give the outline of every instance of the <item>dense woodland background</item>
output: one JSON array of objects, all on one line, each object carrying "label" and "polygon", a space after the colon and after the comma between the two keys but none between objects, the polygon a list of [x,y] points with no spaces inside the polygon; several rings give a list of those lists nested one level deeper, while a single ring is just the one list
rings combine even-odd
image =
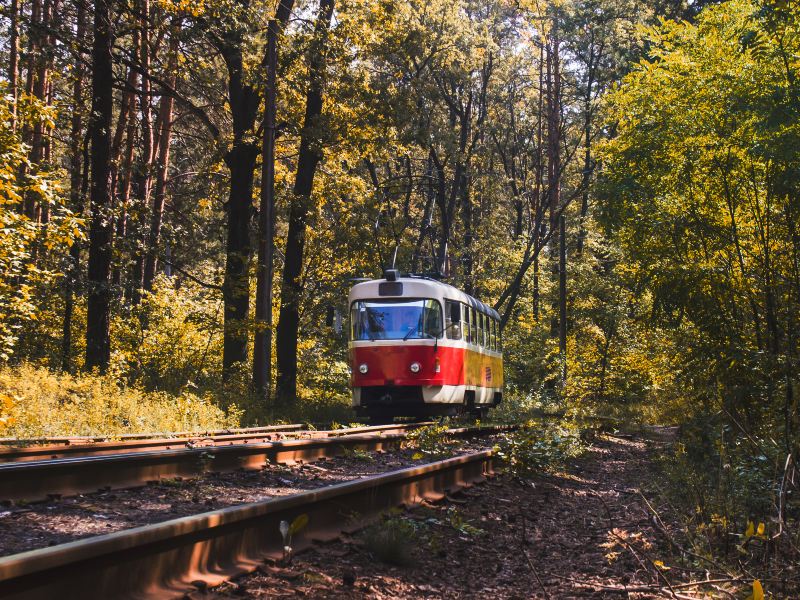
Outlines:
[{"label": "dense woodland background", "polygon": [[[673,472],[701,522],[727,529],[759,517],[782,529],[792,499],[788,485],[800,447],[798,400],[798,326],[800,299],[800,7],[789,0],[735,0],[686,4],[678,0],[297,0],[3,0],[0,68],[0,435],[18,435],[207,426],[287,417],[348,419],[346,340],[336,327],[352,277],[375,277],[394,260],[402,271],[450,270],[450,282],[494,305],[503,316],[508,400],[500,417],[523,418],[532,409],[683,425]],[[565,269],[558,265],[563,240]]]}]

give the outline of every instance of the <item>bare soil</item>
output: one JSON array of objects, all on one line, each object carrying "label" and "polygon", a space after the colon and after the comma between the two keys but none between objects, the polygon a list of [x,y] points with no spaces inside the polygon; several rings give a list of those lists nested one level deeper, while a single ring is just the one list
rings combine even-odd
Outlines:
[{"label": "bare soil", "polygon": [[393,516],[375,527],[389,527],[389,520],[405,519],[413,525],[406,556],[401,557],[406,566],[388,564],[380,560],[367,532],[318,546],[295,557],[290,565],[264,566],[254,573],[209,590],[198,590],[188,596],[193,599],[310,597],[315,598],[511,598],[680,598],[737,597],[713,583],[698,586],[691,582],[715,577],[710,573],[680,569],[670,552],[671,525],[667,511],[656,517],[641,491],[653,475],[652,458],[669,438],[668,432],[657,431],[648,438],[604,437],[596,440],[586,455],[569,466],[569,472],[539,476],[526,482],[505,475],[465,491],[454,498]]}]

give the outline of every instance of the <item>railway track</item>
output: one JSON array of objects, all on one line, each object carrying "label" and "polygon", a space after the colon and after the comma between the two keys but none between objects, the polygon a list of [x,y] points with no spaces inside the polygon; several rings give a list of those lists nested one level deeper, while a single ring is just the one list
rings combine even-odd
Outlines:
[{"label": "railway track", "polygon": [[[385,451],[399,447],[407,437],[407,430],[413,426],[396,425],[367,428],[370,432],[337,434],[338,430],[325,437],[212,446],[186,447],[178,449],[117,453],[113,454],[24,461],[0,464],[0,500],[31,501],[96,491],[100,489],[132,487],[154,481],[179,477],[192,477],[211,472],[222,472],[240,469],[261,469],[270,464],[288,464],[311,461],[343,454],[347,451]],[[471,437],[491,434],[509,430],[511,426],[452,428],[449,434],[455,437]]]},{"label": "railway track", "polygon": [[[413,505],[425,500],[435,500],[464,487],[480,482],[493,473],[493,452],[483,451],[284,497],[214,511],[14,555],[0,559],[0,597],[26,599],[62,597],[107,598],[178,597],[201,585],[215,585],[235,575],[254,570],[266,559],[279,559],[283,553],[284,542],[280,533],[281,521],[291,522],[302,514],[308,518],[308,526],[295,535],[291,545],[296,552],[315,542],[333,539],[342,532],[357,529],[387,509],[401,505]],[[489,433],[492,427],[456,430],[453,435],[465,436]],[[301,440],[315,443],[325,440]]]},{"label": "railway track", "polygon": [[394,425],[370,426],[329,430],[316,430],[302,429],[302,425],[293,425],[256,428],[188,435],[177,434],[155,438],[134,438],[125,440],[78,442],[67,444],[22,445],[10,447],[0,447],[0,463],[95,456],[138,452],[157,451],[230,445],[264,443],[292,438],[327,438],[359,433],[388,432],[394,431],[401,432],[424,424]]},{"label": "railway track", "polygon": [[245,428],[233,428],[218,430],[167,432],[135,433],[104,436],[66,436],[31,438],[18,438],[12,437],[0,438],[0,446],[24,447],[37,446],[67,446],[77,444],[88,444],[104,442],[115,440],[126,441],[144,440],[151,438],[173,438],[202,437],[235,434],[253,434],[275,432],[294,431],[303,429],[303,424],[288,424]]}]

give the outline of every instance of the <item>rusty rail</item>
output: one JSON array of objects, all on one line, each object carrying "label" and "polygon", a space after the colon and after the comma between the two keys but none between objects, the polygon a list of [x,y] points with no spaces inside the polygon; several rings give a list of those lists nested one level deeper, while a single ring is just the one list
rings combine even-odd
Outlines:
[{"label": "rusty rail", "polygon": [[227,432],[213,435],[192,437],[170,437],[155,439],[137,439],[130,441],[97,442],[63,445],[47,445],[23,447],[0,447],[0,463],[108,455],[132,452],[141,452],[230,445],[264,443],[295,437],[314,438],[334,437],[357,433],[388,432],[403,432],[419,424],[412,425],[396,425],[370,426],[329,430],[301,430],[299,425],[290,425],[288,430],[275,427],[257,428],[234,434]]},{"label": "rusty rail", "polygon": [[[349,450],[384,451],[399,447],[408,436],[401,426],[371,427],[368,433],[257,443],[175,449],[158,451],[120,453],[107,455],[5,463],[0,465],[0,500],[16,500],[35,501],[54,496],[63,496],[96,491],[100,489],[133,487],[147,482],[178,477],[193,477],[204,473],[263,468],[270,464],[290,464],[300,462],[309,462],[342,454]],[[450,429],[450,435],[457,437],[488,435],[514,429],[516,426],[485,426]]]},{"label": "rusty rail", "polygon": [[22,447],[27,447],[37,445],[56,446],[78,444],[89,444],[117,440],[140,440],[154,438],[171,438],[202,437],[242,433],[247,434],[252,434],[301,430],[304,426],[300,424],[287,424],[244,428],[232,428],[217,430],[203,430],[171,432],[129,433],[129,434],[90,436],[64,436],[33,438],[18,438],[12,437],[0,438],[0,445]]},{"label": "rusty rail", "polygon": [[233,576],[254,570],[264,559],[280,557],[284,545],[278,527],[282,520],[290,521],[302,514],[308,515],[308,527],[294,537],[292,545],[295,550],[303,549],[314,541],[331,539],[343,531],[356,529],[391,507],[441,498],[445,494],[481,481],[493,473],[492,451],[485,451],[276,499],[238,506],[28,552],[0,559],[0,597],[31,600],[55,598],[157,598],[181,596],[195,587],[197,582],[213,585]]},{"label": "rusty rail", "polygon": [[270,463],[290,464],[297,462],[308,462],[345,453],[346,449],[353,450],[380,451],[398,446],[406,436],[397,433],[384,435],[369,434],[313,439],[288,440],[255,444],[190,448],[150,452],[139,452],[87,457],[8,463],[0,465],[0,500],[39,500],[56,495],[68,495],[96,491],[102,488],[118,488],[131,487],[160,479],[197,476],[201,473],[263,468]]}]

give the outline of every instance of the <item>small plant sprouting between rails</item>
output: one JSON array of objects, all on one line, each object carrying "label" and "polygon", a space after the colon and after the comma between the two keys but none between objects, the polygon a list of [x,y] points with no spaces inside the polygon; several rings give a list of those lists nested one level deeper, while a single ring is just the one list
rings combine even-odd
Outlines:
[{"label": "small plant sprouting between rails", "polygon": [[301,514],[290,523],[285,520],[281,520],[279,527],[283,542],[283,553],[282,564],[285,566],[290,565],[293,557],[293,549],[291,545],[293,536],[301,531],[308,525],[309,519],[307,514]]},{"label": "small plant sprouting between rails", "polygon": [[412,456],[415,461],[423,458],[442,459],[447,458],[453,455],[457,444],[455,440],[448,435],[449,426],[445,424],[422,427],[414,430],[408,435],[409,445],[416,450]]}]

